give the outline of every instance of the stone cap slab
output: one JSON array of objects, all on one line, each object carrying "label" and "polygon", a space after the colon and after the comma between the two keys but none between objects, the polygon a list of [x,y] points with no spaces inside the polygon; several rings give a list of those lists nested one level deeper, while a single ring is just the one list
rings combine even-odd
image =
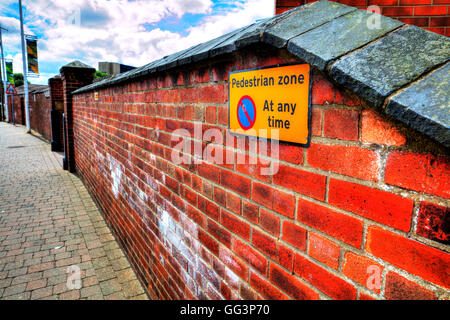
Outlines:
[{"label": "stone cap slab", "polygon": [[[447,147],[450,145],[448,134],[450,119],[450,90],[448,90],[449,74],[447,65],[442,68],[450,59],[450,40],[445,37],[417,27],[405,25],[399,21],[338,3],[326,1],[319,1],[298,7],[271,18],[264,19],[214,39],[154,61],[146,65],[91,84],[75,91],[74,93],[86,92],[94,89],[112,86],[157,72],[165,71],[227,54],[254,44],[263,44],[277,48],[285,48],[292,54],[322,71],[335,82],[352,91],[369,103],[420,132],[425,134]],[[442,90],[443,82],[448,85]],[[415,95],[419,97],[417,101],[413,100]]]},{"label": "stone cap slab", "polygon": [[450,102],[449,98],[450,86],[450,61],[440,68],[432,72],[419,81],[414,83],[407,88],[391,98],[385,108],[386,113],[421,132],[432,137],[450,149]]},{"label": "stone cap slab", "polygon": [[378,107],[382,105],[385,99],[395,91],[416,80],[423,74],[447,61],[450,57],[450,40],[439,35],[414,26],[406,26],[368,45],[359,51],[349,54],[332,65],[330,71],[331,77],[340,84],[350,89],[366,100]]},{"label": "stone cap slab", "polygon": [[355,10],[345,15],[335,19],[312,30],[296,37],[289,41],[288,50],[317,68],[323,71],[331,61],[347,53],[359,48],[393,30],[403,25],[400,21],[381,16],[377,26],[372,20],[371,22],[372,14],[366,11],[360,10]]}]

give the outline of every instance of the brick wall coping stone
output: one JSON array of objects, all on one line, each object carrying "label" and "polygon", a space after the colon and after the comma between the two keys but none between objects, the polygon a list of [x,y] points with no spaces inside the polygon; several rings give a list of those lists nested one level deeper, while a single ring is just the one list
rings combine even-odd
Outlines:
[{"label": "brick wall coping stone", "polygon": [[449,79],[450,39],[444,36],[379,15],[380,27],[374,29],[373,24],[375,20],[372,13],[334,2],[321,1],[301,6],[234,31],[217,38],[162,58],[130,71],[94,83],[77,90],[73,93],[80,93],[114,85],[154,73],[224,55],[253,44],[263,43],[278,48],[285,48],[294,55],[321,70],[337,83],[349,89],[371,104],[416,130],[432,138],[446,147],[450,147],[450,83]]}]

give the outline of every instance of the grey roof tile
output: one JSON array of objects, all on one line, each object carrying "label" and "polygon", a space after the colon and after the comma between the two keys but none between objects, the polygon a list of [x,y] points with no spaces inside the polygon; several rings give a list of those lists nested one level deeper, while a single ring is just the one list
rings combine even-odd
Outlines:
[{"label": "grey roof tile", "polygon": [[450,63],[448,63],[429,74],[422,79],[393,97],[388,103],[385,112],[420,132],[432,137],[450,149]]},{"label": "grey roof tile", "polygon": [[357,51],[348,55],[334,63],[330,70],[330,74],[335,81],[353,91],[376,106],[381,106],[386,98],[395,91],[415,80],[421,75],[434,67],[447,61],[450,56],[450,40],[435,33],[413,26],[406,26]]},{"label": "grey roof tile", "polygon": [[[286,19],[265,30],[263,36],[265,42],[279,48],[283,47],[292,38],[317,27],[338,17],[358,9],[337,3],[326,1],[319,1],[314,3],[300,7],[295,13]],[[300,20],[302,23],[298,24]]]},{"label": "grey roof tile", "polygon": [[329,62],[372,41],[397,28],[404,24],[400,21],[377,15],[380,23],[379,27],[372,25],[374,14],[361,10],[356,10],[342,16],[290,40],[288,44],[288,50],[295,55],[321,70],[324,70]]}]

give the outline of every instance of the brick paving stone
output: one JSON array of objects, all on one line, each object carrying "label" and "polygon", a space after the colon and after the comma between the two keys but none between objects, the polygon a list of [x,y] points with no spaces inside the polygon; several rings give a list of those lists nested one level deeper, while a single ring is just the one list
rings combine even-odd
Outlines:
[{"label": "brick paving stone", "polygon": [[45,279],[41,279],[39,280],[35,280],[28,282],[26,289],[26,291],[30,291],[45,287],[47,283],[47,280]]},{"label": "brick paving stone", "polygon": [[[111,280],[104,281],[100,283],[100,285],[103,295],[108,295],[122,291],[121,290],[122,286],[118,281],[117,279],[109,279]],[[126,288],[125,286],[124,289]]]},{"label": "brick paving stone", "polygon": [[81,297],[84,298],[92,296],[102,295],[101,289],[99,285],[95,285],[86,288],[82,288],[81,291]]},{"label": "brick paving stone", "polygon": [[110,295],[105,296],[105,300],[124,300],[125,298],[125,297],[122,292],[116,292],[118,293],[114,293]]},{"label": "brick paving stone", "polygon": [[130,298],[133,297],[140,295],[145,293],[144,292],[138,280],[132,280],[128,282],[122,284],[124,291],[125,296],[130,297]]},{"label": "brick paving stone", "polygon": [[12,295],[16,295],[21,293],[25,291],[27,283],[23,283],[21,284],[14,285],[12,286],[6,287],[4,292],[3,295],[5,297]]},{"label": "brick paving stone", "polygon": [[59,295],[59,299],[62,300],[76,300],[80,299],[80,290],[73,290],[66,292]]},{"label": "brick paving stone", "polygon": [[[0,215],[0,299],[16,300],[45,299],[75,300],[80,299],[112,299],[116,300],[129,299],[144,299],[148,298],[131,267],[89,194],[78,177],[63,170],[61,154],[50,152],[50,145],[37,137],[25,133],[25,128],[0,122],[0,207],[2,211]],[[71,283],[68,277],[74,275],[67,271],[75,266],[79,268],[82,287],[78,290],[67,286]]]},{"label": "brick paving stone", "polygon": [[31,293],[31,298],[32,300],[41,299],[52,295],[53,289],[54,288],[50,286],[50,287],[41,288],[33,291]]}]

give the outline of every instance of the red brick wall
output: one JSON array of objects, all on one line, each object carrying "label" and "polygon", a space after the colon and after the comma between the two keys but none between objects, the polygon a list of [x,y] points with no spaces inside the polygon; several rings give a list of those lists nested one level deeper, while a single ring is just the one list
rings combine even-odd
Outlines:
[{"label": "red brick wall", "polygon": [[51,121],[50,117],[51,103],[50,97],[46,97],[44,93],[39,93],[35,94],[30,94],[29,102],[30,106],[30,121],[31,129],[36,131],[42,135],[46,140],[50,141],[52,137],[51,132]]},{"label": "red brick wall", "polygon": [[[450,0],[330,0],[348,5],[357,7],[365,10],[368,6],[375,5],[379,6],[383,15],[398,19],[405,23],[415,25],[443,35],[450,36]],[[276,0],[275,14],[279,14],[292,8],[303,4],[318,1],[316,0]]]},{"label": "red brick wall", "polygon": [[[217,62],[156,75],[99,91],[99,101],[94,101],[94,92],[74,95],[74,133],[76,169],[99,205],[152,298],[159,299],[193,298],[224,299],[315,299],[327,297],[334,299],[436,298],[448,295],[450,284],[448,273],[450,260],[449,250],[448,209],[445,205],[450,197],[450,158],[411,150],[405,137],[398,128],[368,109],[362,107],[360,101],[345,94],[317,72],[313,72],[312,101],[312,144],[307,148],[280,143],[280,171],[272,176],[259,175],[258,167],[267,163],[267,158],[258,153],[258,165],[218,164],[205,160],[199,164],[177,165],[170,156],[178,141],[171,141],[174,129],[183,128],[193,133],[195,124],[228,132],[227,78],[229,71],[271,65],[293,60],[277,52],[265,57],[253,53],[265,51],[239,52],[229,62]],[[243,152],[248,153],[250,147],[225,149],[204,139],[191,142],[201,146],[216,145],[218,150],[236,157]]]},{"label": "red brick wall", "polygon": [[[40,134],[46,139],[50,141],[51,139],[51,124],[50,117],[51,103],[50,98],[45,97],[45,93],[36,93],[38,94],[31,93],[29,96],[30,124],[32,130],[34,130]],[[14,95],[13,101],[14,103],[14,110],[15,124],[26,125],[24,105],[24,97],[23,93],[18,95]],[[9,113],[11,116],[11,97],[9,94],[8,99],[8,105]],[[10,122],[13,122],[10,115]]]},{"label": "red brick wall", "polygon": [[14,115],[14,123],[16,124],[25,125],[25,114],[23,105],[21,105],[25,102],[21,102],[21,99],[23,99],[23,95],[14,95],[14,97],[11,96],[13,95],[8,95],[8,108],[9,120],[12,124],[13,123],[13,119],[12,115]]}]

